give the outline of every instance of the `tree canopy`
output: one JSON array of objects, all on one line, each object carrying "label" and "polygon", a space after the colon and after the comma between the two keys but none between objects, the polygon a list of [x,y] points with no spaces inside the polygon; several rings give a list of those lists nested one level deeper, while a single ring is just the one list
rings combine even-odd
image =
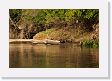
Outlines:
[{"label": "tree canopy", "polygon": [[33,23],[41,24],[47,26],[45,25],[50,25],[52,23],[56,25],[57,24],[61,22],[66,23],[68,25],[70,25],[76,22],[78,23],[79,22],[85,24],[89,22],[89,24],[93,24],[97,22],[98,22],[99,14],[99,10],[97,9],[39,9],[41,10],[37,9],[32,9],[34,10],[26,9],[11,9],[9,10],[10,16],[15,23],[19,22],[20,20],[24,20],[25,22],[29,21]]}]

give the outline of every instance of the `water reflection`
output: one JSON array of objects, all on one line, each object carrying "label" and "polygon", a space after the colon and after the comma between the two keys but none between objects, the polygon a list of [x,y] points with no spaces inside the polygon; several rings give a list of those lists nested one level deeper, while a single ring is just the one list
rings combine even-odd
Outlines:
[{"label": "water reflection", "polygon": [[39,45],[23,44],[10,44],[10,49],[9,53],[10,51],[9,60],[9,67],[12,68],[89,68],[87,67],[92,68],[98,68],[99,66],[99,56],[98,49],[88,48],[83,48],[77,47],[72,44],[73,45],[69,44],[55,45]]}]

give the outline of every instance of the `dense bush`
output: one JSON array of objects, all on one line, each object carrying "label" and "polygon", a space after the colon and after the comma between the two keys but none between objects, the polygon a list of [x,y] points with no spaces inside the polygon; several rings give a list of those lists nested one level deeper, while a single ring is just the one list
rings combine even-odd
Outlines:
[{"label": "dense bush", "polygon": [[16,23],[21,19],[22,11],[21,9],[10,9],[9,12],[9,14],[12,20]]},{"label": "dense bush", "polygon": [[10,9],[9,12],[10,12],[10,16],[12,19],[13,20],[16,22],[18,22],[20,19],[25,21],[28,22],[26,21],[31,21],[33,23],[37,23],[38,25],[42,24],[43,25],[47,28],[49,27],[46,27],[51,25],[51,28],[53,24],[53,27],[57,27],[58,26],[54,26],[57,25],[61,24],[65,25],[61,27],[63,27],[66,25],[64,24],[68,25],[72,25],[76,23],[82,23],[86,28],[90,29],[92,28],[88,28],[92,25],[97,22],[98,24],[99,10],[95,9],[47,9],[35,10],[37,9],[32,10],[28,9],[30,10],[25,9],[27,10],[21,9]]},{"label": "dense bush", "polygon": [[97,40],[89,40],[91,39],[82,41],[81,46],[89,47],[98,48],[99,46],[99,41]]}]

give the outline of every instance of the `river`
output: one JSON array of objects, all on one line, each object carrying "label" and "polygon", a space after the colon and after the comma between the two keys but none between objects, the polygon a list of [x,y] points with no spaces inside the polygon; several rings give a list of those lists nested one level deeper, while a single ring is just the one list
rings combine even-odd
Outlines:
[{"label": "river", "polygon": [[55,45],[51,45],[37,44],[37,45],[24,43],[21,43],[17,44],[9,44],[9,67],[12,68],[98,68],[99,66],[99,49],[97,48],[82,48],[79,46],[77,46],[73,44],[65,44]]}]

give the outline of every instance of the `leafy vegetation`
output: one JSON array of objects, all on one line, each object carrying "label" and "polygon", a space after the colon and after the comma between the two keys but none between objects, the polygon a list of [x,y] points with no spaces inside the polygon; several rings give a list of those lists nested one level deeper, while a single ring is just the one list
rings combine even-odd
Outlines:
[{"label": "leafy vegetation", "polygon": [[20,9],[10,9],[9,12],[10,16],[15,23],[17,23],[21,18],[22,10]]},{"label": "leafy vegetation", "polygon": [[81,46],[89,47],[98,48],[99,46],[99,41],[97,40],[84,40],[81,44]]},{"label": "leafy vegetation", "polygon": [[18,22],[20,20],[24,20],[24,22],[28,22],[29,21],[33,23],[36,23],[37,25],[41,25],[45,27],[45,28],[49,28],[49,26],[52,27],[59,27],[57,26],[62,25],[62,27],[69,26],[67,25],[72,25],[77,23],[81,23],[83,24],[83,28],[85,27],[87,29],[91,29],[91,27],[94,23],[98,23],[99,11],[100,10],[94,9],[51,9],[37,10],[33,9],[35,10],[26,10],[22,9],[24,10],[18,9],[13,9],[9,10],[10,12],[10,17],[11,17],[13,21]]}]

